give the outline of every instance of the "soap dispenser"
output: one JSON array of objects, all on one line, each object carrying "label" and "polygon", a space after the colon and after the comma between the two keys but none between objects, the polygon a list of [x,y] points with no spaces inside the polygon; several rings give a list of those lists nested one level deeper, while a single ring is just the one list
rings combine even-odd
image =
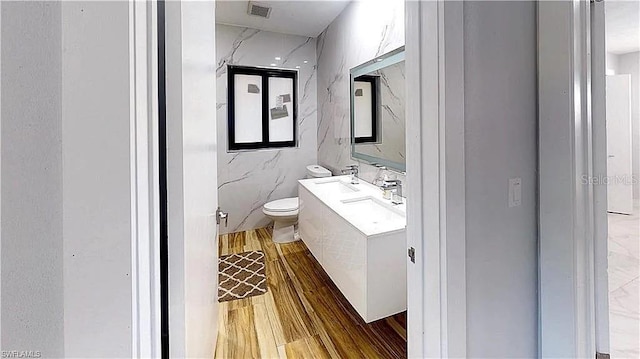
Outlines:
[{"label": "soap dispenser", "polygon": [[391,200],[393,193],[392,189],[389,185],[388,187],[388,182],[390,179],[389,177],[386,173],[383,178],[381,188],[382,186],[383,193],[383,197],[384,199]]},{"label": "soap dispenser", "polygon": [[391,189],[387,188],[383,188],[383,198],[387,200],[391,200],[393,194]]},{"label": "soap dispenser", "polygon": [[377,165],[376,166],[378,169],[377,177],[375,178],[374,183],[376,186],[381,187],[382,187],[383,183],[384,183],[386,174],[385,173],[386,168],[385,166]]}]

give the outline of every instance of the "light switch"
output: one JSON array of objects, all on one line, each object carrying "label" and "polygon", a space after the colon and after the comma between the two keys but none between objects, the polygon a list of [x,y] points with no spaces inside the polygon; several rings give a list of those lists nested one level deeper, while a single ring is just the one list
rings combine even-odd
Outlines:
[{"label": "light switch", "polygon": [[521,178],[513,178],[509,179],[509,207],[516,207],[521,205]]}]

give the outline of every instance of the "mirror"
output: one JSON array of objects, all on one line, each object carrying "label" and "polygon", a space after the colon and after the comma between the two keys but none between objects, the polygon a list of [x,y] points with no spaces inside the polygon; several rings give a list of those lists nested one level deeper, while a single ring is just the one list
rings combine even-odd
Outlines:
[{"label": "mirror", "polygon": [[404,47],[395,50],[371,60],[350,70],[351,88],[350,94],[351,112],[351,157],[372,164],[377,164],[401,171],[406,171],[405,108],[405,78]]}]

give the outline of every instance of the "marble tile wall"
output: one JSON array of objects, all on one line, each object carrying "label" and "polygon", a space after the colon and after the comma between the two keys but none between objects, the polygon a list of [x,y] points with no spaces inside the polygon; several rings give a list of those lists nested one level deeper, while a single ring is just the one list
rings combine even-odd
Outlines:
[{"label": "marble tile wall", "polygon": [[229,214],[228,226],[220,228],[221,234],[248,230],[266,226],[270,222],[262,212],[262,207],[266,202],[276,199],[297,196],[297,180],[305,177],[306,165],[317,163],[317,128],[316,39],[300,36],[281,34],[258,30],[218,24],[216,30],[217,78],[217,107],[218,143],[228,146],[227,131],[227,75],[226,66],[230,64],[261,67],[270,67],[274,62],[278,68],[294,69],[299,66],[298,87],[299,106],[298,115],[298,148],[292,148],[257,150],[231,152],[224,150],[218,152],[218,182],[220,207]]},{"label": "marble tile wall", "polygon": [[[373,7],[370,2],[354,1],[339,15],[317,39],[318,87],[318,163],[337,174],[348,164],[359,162],[350,157],[350,129],[349,70],[354,67],[397,48],[405,45],[404,26],[404,0],[377,1]],[[360,178],[372,183],[378,174],[376,167],[360,162]],[[400,174],[397,178],[404,179]]]}]

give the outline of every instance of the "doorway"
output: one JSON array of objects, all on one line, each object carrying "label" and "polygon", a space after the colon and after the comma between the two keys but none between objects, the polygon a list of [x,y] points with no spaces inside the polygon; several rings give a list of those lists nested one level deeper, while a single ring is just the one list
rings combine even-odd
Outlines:
[{"label": "doorway", "polygon": [[[359,2],[261,2],[269,17],[260,23],[235,1],[218,1],[216,9],[217,97],[219,198],[221,209],[229,213],[228,226],[221,226],[219,254],[227,263],[253,252],[264,259],[267,286],[264,294],[220,302],[220,323],[216,357],[227,357],[256,348],[263,357],[274,357],[283,352],[300,357],[328,356],[407,357],[407,345],[405,280],[396,282],[384,297],[405,304],[373,319],[366,315],[372,311],[362,305],[368,295],[363,283],[365,248],[360,232],[345,234],[351,226],[341,226],[343,218],[326,209],[323,201],[311,203],[318,195],[305,196],[299,180],[329,180],[341,197],[343,191],[367,192],[376,177],[391,176],[406,184],[400,169],[384,170],[351,156],[349,88],[350,69],[370,61],[386,66],[385,55],[404,45],[404,1],[396,1],[366,5]],[[282,91],[281,105],[272,100],[274,88],[269,82],[279,71],[296,73],[297,91]],[[385,263],[406,278],[407,250],[403,237],[393,248],[393,260]],[[298,102],[297,125],[279,134],[295,143],[269,144],[278,124],[290,123]],[[404,94],[404,77],[386,70],[387,85],[398,95]],[[248,129],[249,118],[239,113],[260,100],[261,119]],[[359,166],[359,183],[352,185],[340,171],[353,163]],[[405,138],[404,126],[391,127],[386,115],[381,110],[381,128],[386,136],[396,129]],[[296,235],[287,216],[295,217],[296,209],[300,241],[291,241]],[[404,103],[390,109],[404,123]],[[242,139],[244,150],[232,145],[231,138]],[[316,230],[330,215],[332,225]],[[391,100],[381,87],[380,100]],[[270,228],[272,216],[276,219],[277,232]],[[400,156],[405,156],[404,142],[396,141],[402,148]],[[397,96],[390,106],[405,101]],[[268,111],[264,111],[264,103],[270,103]],[[375,196],[383,192],[375,187]],[[380,137],[380,142],[387,144],[387,139]],[[274,110],[282,113],[274,118]],[[246,261],[247,269],[254,262]],[[382,31],[388,23],[389,32]],[[410,194],[405,203],[412,202]]]},{"label": "doorway", "polygon": [[606,64],[605,95],[606,101],[607,175],[605,184],[607,188],[607,214],[608,234],[607,238],[608,258],[608,312],[610,353],[612,358],[636,358],[640,356],[640,313],[639,286],[640,264],[640,176],[640,34],[640,3],[633,1],[611,1],[604,4],[604,27],[606,47]]},{"label": "doorway", "polygon": [[[411,134],[411,144],[407,154],[410,170],[407,175],[408,190],[417,200],[409,202],[408,246],[415,250],[415,262],[408,265],[408,278],[412,284],[408,294],[408,305],[414,312],[408,322],[407,334],[410,356],[437,356],[448,355],[463,356],[466,351],[466,317],[442,315],[441,308],[445,305],[451,313],[465,313],[464,220],[464,163],[457,149],[463,141],[461,99],[455,95],[463,86],[462,56],[459,48],[448,46],[447,66],[438,51],[446,39],[460,45],[462,34],[462,4],[443,1],[426,3],[407,1],[412,10],[407,12],[407,67],[413,74],[410,85],[421,90],[409,93],[407,133]],[[162,306],[169,306],[167,320],[170,333],[168,350],[171,356],[190,356],[211,353],[211,335],[202,335],[217,327],[196,319],[198,310],[212,310],[210,318],[217,322],[215,296],[201,292],[187,301],[187,292],[203,281],[185,272],[186,263],[192,257],[199,268],[206,277],[205,283],[212,283],[218,277],[204,267],[217,263],[217,249],[214,208],[210,208],[215,201],[202,201],[191,188],[187,188],[185,178],[187,174],[183,162],[188,150],[210,154],[218,148],[211,131],[196,130],[203,122],[179,123],[186,121],[189,108],[215,112],[210,99],[215,97],[215,88],[202,92],[195,87],[186,87],[191,95],[185,96],[183,86],[192,82],[205,86],[215,84],[215,74],[208,70],[216,67],[214,53],[198,58],[197,47],[215,48],[214,30],[200,31],[215,24],[213,9],[198,7],[212,4],[200,2],[165,2],[165,31],[158,33],[152,15],[150,27],[158,36],[157,43],[151,41],[154,50],[164,36],[167,118],[167,156],[167,222],[162,224],[167,234],[168,252],[163,260],[168,266],[168,300]],[[447,108],[447,126],[444,126],[445,116],[437,95],[438,91],[451,94],[451,99],[441,105]],[[446,32],[438,32],[438,24],[445,20],[444,7],[448,7],[447,18],[452,28]],[[189,144],[185,139],[200,138],[196,134],[205,134],[210,140]],[[196,176],[202,161],[189,161],[188,165]],[[439,216],[440,207],[445,203],[451,203],[446,216]],[[190,77],[192,69],[204,71],[200,83],[198,77]],[[445,84],[442,80],[445,73],[455,76]],[[190,26],[182,27],[183,19],[189,15]],[[188,191],[191,200],[187,201],[182,191]],[[190,210],[194,210],[190,219],[184,215]],[[437,184],[448,182],[446,189]],[[197,330],[202,326],[207,326],[207,330]],[[433,119],[426,122],[419,118]]]},{"label": "doorway", "polygon": [[[631,44],[637,52],[640,39],[627,36],[637,34],[638,9],[628,9],[639,4],[631,1],[608,2],[596,1],[590,2],[539,2],[538,7],[538,27],[539,75],[540,200],[540,356],[592,357],[595,353],[623,357],[637,357],[637,317],[638,305],[637,294],[626,297],[633,303],[624,316],[625,330],[614,332],[615,320],[609,310],[619,304],[611,302],[610,291],[615,288],[616,264],[633,267],[638,260],[629,255],[624,259],[617,254],[631,254],[620,246],[611,254],[621,236],[610,225],[617,226],[611,218],[634,218],[625,214],[608,214],[608,209],[624,212],[629,208],[629,184],[634,184],[633,174],[629,173],[629,141],[628,119],[608,119],[629,111],[619,108],[624,96],[607,96],[623,90],[612,90],[609,95],[606,73],[615,75],[607,65],[607,50],[620,51]],[[608,5],[627,7],[618,13],[618,20],[625,20],[617,35],[607,34],[605,23],[616,18],[606,19],[605,15],[613,15],[615,11],[604,11]],[[617,192],[613,201],[607,201],[608,191]],[[625,233],[637,249],[638,239],[632,240],[633,234]],[[626,348],[614,348],[616,342],[626,344]],[[624,285],[635,278],[631,277],[617,283]],[[620,174],[611,177],[611,170]],[[559,340],[563,337],[576,340]]]}]

